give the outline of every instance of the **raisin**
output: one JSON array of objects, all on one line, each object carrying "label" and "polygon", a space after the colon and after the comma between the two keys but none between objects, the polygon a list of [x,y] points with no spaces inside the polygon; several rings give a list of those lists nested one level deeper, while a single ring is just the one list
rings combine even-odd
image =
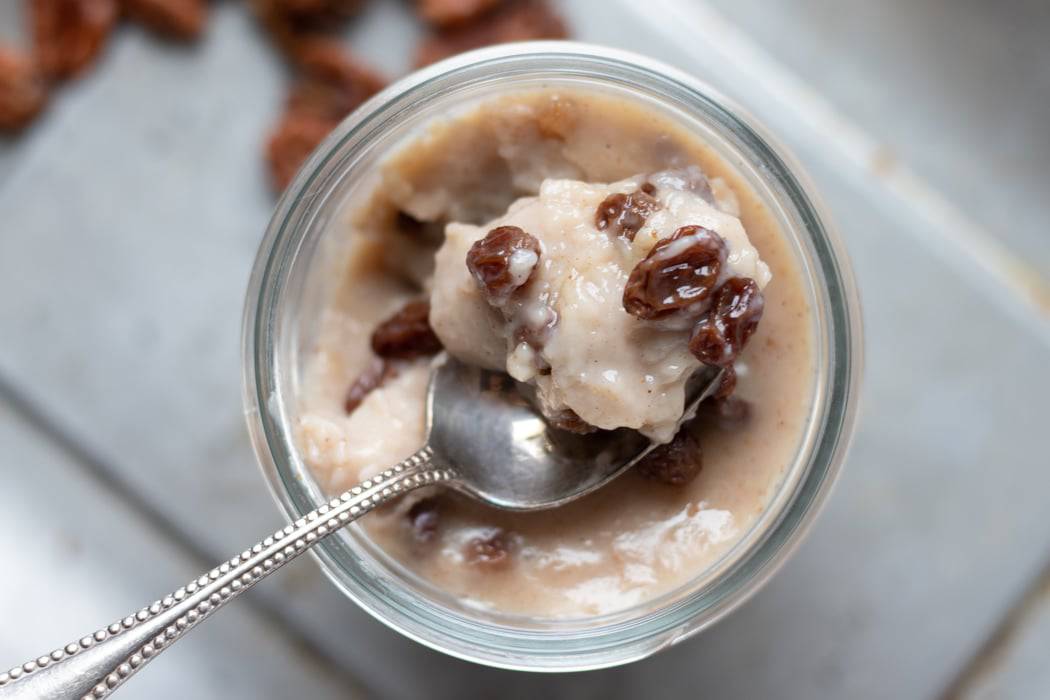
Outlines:
[{"label": "raisin", "polygon": [[398,375],[398,369],[396,364],[382,358],[373,358],[373,360],[349,387],[344,404],[345,411],[348,415],[353,413],[370,393]]},{"label": "raisin", "polygon": [[322,39],[313,39],[302,44],[297,56],[301,74],[292,87],[287,102],[287,108],[291,113],[309,115],[338,122],[386,85],[386,79],[356,58],[336,42]]},{"label": "raisin", "polygon": [[702,467],[702,451],[699,441],[687,427],[680,430],[669,443],[659,445],[650,452],[638,463],[637,468],[642,475],[650,479],[674,486],[683,486],[696,478]]},{"label": "raisin", "polygon": [[727,398],[732,394],[736,387],[737,381],[737,374],[734,367],[731,365],[725,368],[718,387],[711,398],[716,399],[723,399]]},{"label": "raisin", "polygon": [[41,71],[47,78],[57,80],[70,78],[85,69],[100,53],[116,21],[118,13],[117,0],[31,0],[29,10],[36,55]]},{"label": "raisin", "polygon": [[487,296],[489,303],[498,306],[503,305],[514,291],[528,283],[536,269],[541,251],[539,241],[517,226],[501,226],[491,230],[485,237],[475,242],[468,252],[466,260],[467,266],[480,288]]},{"label": "raisin", "polygon": [[47,101],[47,87],[35,64],[26,56],[18,52],[0,47],[0,131],[14,131],[22,128],[32,121],[43,109]]},{"label": "raisin", "polygon": [[557,429],[581,435],[593,433],[599,429],[585,421],[572,409],[565,408],[548,416],[548,421],[551,426]]},{"label": "raisin", "polygon": [[735,361],[757,327],[764,309],[764,298],[756,282],[749,278],[734,277],[729,279],[716,291],[713,304],[707,315],[695,326],[689,342],[690,350],[697,359],[706,364],[727,367]]},{"label": "raisin", "polygon": [[415,58],[416,67],[424,66],[452,55],[480,47],[509,42],[539,39],[561,39],[569,37],[565,22],[550,6],[546,0],[507,0],[494,10],[485,14],[476,21],[442,30],[423,40],[417,50]]},{"label": "raisin", "polygon": [[657,189],[655,185],[650,182],[644,182],[640,185],[639,190],[645,194],[652,196],[656,194]]},{"label": "raisin", "polygon": [[413,536],[416,542],[423,544],[431,542],[437,537],[440,523],[439,515],[438,500],[432,497],[422,499],[413,504],[407,512],[407,517],[411,526]]},{"label": "raisin", "polygon": [[702,402],[698,414],[701,419],[712,422],[723,431],[732,431],[741,429],[751,421],[752,409],[750,402],[735,397],[727,398],[712,398]]},{"label": "raisin", "polygon": [[465,546],[463,553],[468,563],[486,569],[499,569],[505,567],[510,561],[510,544],[508,536],[502,529],[495,529],[490,535],[472,538]]},{"label": "raisin", "polygon": [[199,37],[203,30],[208,11],[206,0],[121,0],[126,15],[158,33],[175,39],[190,40]]},{"label": "raisin", "polygon": [[428,318],[430,306],[428,300],[416,300],[408,303],[392,316],[380,324],[373,333],[371,340],[372,349],[378,356],[387,358],[410,359],[436,354],[442,350],[442,345],[430,326]]},{"label": "raisin", "polygon": [[716,233],[701,226],[682,226],[670,237],[657,242],[642,261],[632,271],[624,288],[623,307],[631,314],[643,320],[657,319],[678,311],[694,309],[703,312],[702,303],[709,298],[727,255],[727,248],[724,240]]},{"label": "raisin", "polygon": [[272,184],[279,191],[287,187],[305,160],[327,135],[337,126],[339,122],[310,115],[299,115],[291,113],[285,115],[279,124],[271,133],[267,147],[267,157]]},{"label": "raisin", "polygon": [[437,27],[448,27],[465,24],[474,20],[500,4],[501,0],[416,0],[417,13],[421,19]]},{"label": "raisin", "polygon": [[595,214],[595,225],[597,229],[603,231],[608,230],[610,234],[617,236],[623,236],[633,241],[635,236],[645,223],[648,217],[661,206],[651,194],[641,190],[629,194],[615,193],[605,198],[598,207]]}]

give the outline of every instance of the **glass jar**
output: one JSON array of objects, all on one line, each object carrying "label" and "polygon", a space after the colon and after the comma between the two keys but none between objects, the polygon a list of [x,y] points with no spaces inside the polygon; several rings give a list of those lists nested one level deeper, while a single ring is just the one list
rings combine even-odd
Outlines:
[{"label": "glass jar", "polygon": [[568,42],[536,42],[484,49],[455,57],[413,74],[387,88],[348,117],[313,154],[279,202],[257,258],[248,289],[243,332],[245,406],[253,444],[272,491],[288,518],[294,520],[327,500],[297,452],[291,430],[302,358],[336,272],[326,268],[324,237],[351,193],[375,186],[377,166],[399,144],[425,124],[481,98],[539,86],[599,88],[662,110],[694,131],[734,167],[762,199],[791,241],[807,282],[815,319],[814,345],[818,378],[808,429],[784,481],[759,520],[719,562],[676,591],[611,614],[572,620],[513,617],[467,607],[399,567],[352,525],[312,549],[326,574],[352,600],[387,625],[424,644],[461,658],[505,668],[564,671],[606,667],[640,659],[705,629],[747,599],[785,562],[815,517],[842,464],[853,426],[861,361],[861,323],[853,278],[840,243],[794,159],[750,117],[699,80],[653,60],[621,51]]}]

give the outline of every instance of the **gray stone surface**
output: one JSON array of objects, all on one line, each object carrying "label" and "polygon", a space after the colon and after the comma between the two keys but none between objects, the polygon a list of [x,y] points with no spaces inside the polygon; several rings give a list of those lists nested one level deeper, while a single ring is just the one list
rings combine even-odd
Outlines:
[{"label": "gray stone surface", "polygon": [[[239,497],[262,503],[267,497],[246,445],[239,391],[239,324],[247,277],[272,204],[261,162],[260,144],[280,102],[281,71],[242,13],[224,5],[211,26],[212,38],[197,51],[158,44],[139,31],[125,31],[111,47],[106,64],[79,85],[79,100],[57,106],[36,140],[25,144],[16,166],[0,192],[0,208],[9,213],[0,242],[0,273],[8,295],[1,313],[11,332],[0,353],[7,375],[104,460],[172,510],[182,510],[187,535],[207,541],[211,532],[272,529],[278,518],[271,508],[232,510],[223,507]],[[192,518],[193,511],[209,514],[207,518]]]},{"label": "gray stone surface", "polygon": [[989,657],[979,665],[972,679],[961,688],[959,695],[966,700],[997,700],[1001,698],[1044,698],[1050,690],[1050,667],[1047,663],[1047,655],[1050,648],[1050,572],[1040,587],[1020,612],[1020,616],[1005,634],[999,645],[990,651]]},{"label": "gray stone surface", "polygon": [[772,6],[763,0],[709,0],[820,92],[833,97],[837,106],[887,146],[889,153],[908,163],[956,201],[967,205],[965,210],[1045,274],[1050,274],[1050,245],[1045,226],[1050,210],[1045,196],[1050,158],[1050,139],[1045,138],[1050,118],[1050,43],[1046,39],[1050,18],[1050,4],[1042,0],[1008,0],[990,3],[977,0],[881,0],[791,0]]},{"label": "gray stone surface", "polygon": [[[0,579],[0,663],[3,669],[59,647],[150,603],[199,574],[205,565],[167,541],[167,537],[85,472],[82,466],[18,416],[7,403],[0,401],[0,442],[3,446],[4,488],[0,490],[0,508],[6,525],[0,529],[0,549],[4,554],[4,574]],[[130,681],[120,696],[146,698],[337,698],[360,697],[342,674],[335,673],[287,638],[274,623],[244,604],[227,608]]]},{"label": "gray stone surface", "polygon": [[[769,89],[767,63],[752,56],[750,42],[719,42],[711,27],[661,26],[610,2],[569,0],[564,5],[584,39],[631,48],[680,65],[735,96],[796,151],[824,194],[854,256],[865,305],[869,348],[863,413],[856,448],[827,511],[793,561],[757,598],[707,634],[631,667],[588,674],[533,676],[484,669],[431,652],[388,631],[345,600],[308,564],[261,585],[256,602],[295,638],[307,642],[382,697],[612,698],[705,696],[718,697],[924,697],[947,688],[1048,560],[1050,537],[1043,523],[1050,488],[1045,421],[1050,386],[1046,318],[1025,318],[1008,292],[967,275],[971,260],[943,227],[954,216],[985,218],[1012,201],[1025,205],[1011,220],[1038,216],[1040,203],[1016,199],[1009,180],[991,182],[986,198],[954,193],[949,217],[909,189],[890,188],[884,178],[837,146],[841,125],[797,94]],[[169,537],[218,562],[273,528],[278,516],[261,482],[244,435],[239,398],[239,323],[244,284],[272,202],[260,166],[259,146],[281,100],[281,68],[235,3],[219,4],[207,41],[197,49],[166,48],[134,29],[123,30],[100,69],[63,93],[40,127],[0,152],[0,376],[167,524]],[[397,3],[377,3],[348,39],[391,73],[403,69],[412,34]],[[902,125],[886,117],[907,161],[927,124]],[[1037,237],[1018,239],[1026,256],[1036,260],[1046,252]],[[6,453],[0,459],[4,475],[31,484]],[[994,161],[993,144],[976,140],[971,145]],[[833,102],[845,87],[820,83]],[[3,655],[38,652],[5,647]],[[91,628],[122,611],[85,623]]]}]

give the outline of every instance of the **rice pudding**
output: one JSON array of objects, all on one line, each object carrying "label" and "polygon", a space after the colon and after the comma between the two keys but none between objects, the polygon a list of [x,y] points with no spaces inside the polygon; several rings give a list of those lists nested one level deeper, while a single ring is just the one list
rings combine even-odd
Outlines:
[{"label": "rice pudding", "polygon": [[[672,590],[699,575],[733,546],[764,511],[799,449],[815,389],[812,314],[795,254],[771,215],[738,175],[696,135],[638,104],[582,89],[523,92],[486,101],[429,127],[387,161],[370,196],[351,202],[332,236],[340,241],[336,286],[321,319],[302,378],[295,434],[303,457],[326,492],[335,495],[412,454],[423,443],[424,400],[431,356],[443,348],[469,362],[507,370],[518,379],[535,385],[547,418],[578,431],[628,426],[664,444],[650,460],[595,494],[556,510],[527,514],[496,511],[448,492],[416,493],[361,520],[360,527],[391,557],[432,584],[477,607],[540,617],[580,617],[616,611]],[[699,245],[716,264],[689,268],[709,282],[672,299],[639,293],[656,284],[644,273],[678,255],[697,255]],[[727,384],[676,434],[684,381],[702,361],[727,367]],[[470,252],[502,227],[529,234],[534,243],[514,233],[506,255],[508,288],[485,289],[484,269],[469,264]],[[747,325],[743,348],[709,342],[719,327],[716,312],[726,295],[758,306],[761,321]]]}]

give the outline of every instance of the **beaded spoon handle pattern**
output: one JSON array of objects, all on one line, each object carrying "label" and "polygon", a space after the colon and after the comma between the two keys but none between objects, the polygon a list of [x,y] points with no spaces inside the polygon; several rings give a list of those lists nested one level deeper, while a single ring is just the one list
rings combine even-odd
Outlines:
[{"label": "beaded spoon handle pattern", "polygon": [[183,587],[133,614],[76,641],[0,674],[0,699],[39,700],[78,699],[88,700],[106,697],[157,655],[227,603],[329,535],[390,499],[425,485],[449,481],[456,477],[455,471],[434,465],[432,449],[426,447],[394,467],[354,487]]}]

